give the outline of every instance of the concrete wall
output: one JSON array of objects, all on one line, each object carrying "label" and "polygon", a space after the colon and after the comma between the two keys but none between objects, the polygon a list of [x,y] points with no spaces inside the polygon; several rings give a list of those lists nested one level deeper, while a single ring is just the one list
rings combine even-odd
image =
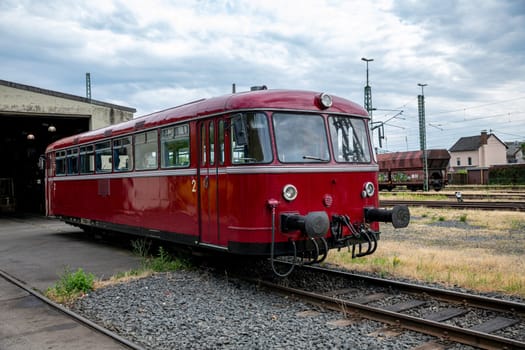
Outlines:
[{"label": "concrete wall", "polygon": [[83,117],[90,117],[90,129],[96,129],[113,124],[132,119],[135,111],[133,108],[124,107],[87,99],[78,96],[70,95],[52,91],[4,81],[0,81],[0,113],[39,115],[52,115],[55,117],[63,116],[72,117],[76,116]]}]

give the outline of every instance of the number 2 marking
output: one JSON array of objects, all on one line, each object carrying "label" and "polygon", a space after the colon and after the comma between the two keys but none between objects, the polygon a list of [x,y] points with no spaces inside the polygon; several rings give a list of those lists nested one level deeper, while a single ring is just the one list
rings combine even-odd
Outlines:
[{"label": "number 2 marking", "polygon": [[193,178],[191,183],[192,185],[192,191],[193,193],[197,192],[197,181],[194,179]]}]

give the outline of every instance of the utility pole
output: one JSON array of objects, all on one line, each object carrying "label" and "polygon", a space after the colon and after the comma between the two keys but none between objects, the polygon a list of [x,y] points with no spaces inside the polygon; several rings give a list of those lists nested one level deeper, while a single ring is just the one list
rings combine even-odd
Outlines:
[{"label": "utility pole", "polygon": [[425,113],[424,92],[424,88],[428,84],[417,83],[421,88],[421,95],[418,95],[418,102],[419,122],[420,144],[420,148],[423,154],[423,166],[424,176],[423,191],[426,192],[428,191],[428,162],[426,146],[426,130]]},{"label": "utility pole", "polygon": [[[368,64],[374,60],[372,59],[362,57],[361,60],[366,62],[366,85],[364,89],[364,107],[367,111],[370,117],[370,125],[371,135],[372,145],[374,140],[373,135],[373,119],[372,115],[373,111],[372,102],[372,95],[371,88],[369,84],[369,69]],[[381,138],[379,141],[380,141],[381,144]]]},{"label": "utility pole", "polygon": [[368,112],[371,117],[372,115],[372,97],[371,88],[369,84],[369,72],[368,63],[374,60],[375,59],[368,59],[364,57],[363,56],[362,60],[366,62],[366,85],[364,89],[364,106],[365,108]]},{"label": "utility pole", "polygon": [[86,73],[86,98],[89,100],[91,100],[91,87],[90,72]]}]

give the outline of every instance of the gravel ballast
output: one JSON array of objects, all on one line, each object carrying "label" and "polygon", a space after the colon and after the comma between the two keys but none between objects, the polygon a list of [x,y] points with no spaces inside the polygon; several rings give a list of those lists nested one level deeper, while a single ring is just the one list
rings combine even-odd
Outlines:
[{"label": "gravel ballast", "polygon": [[197,270],[188,270],[159,274],[133,281],[99,289],[80,299],[72,306],[72,310],[148,349],[289,349],[293,348],[308,349],[348,349],[352,348],[367,349],[406,349],[416,347],[432,340],[432,337],[406,331],[393,335],[386,331],[384,325],[378,322],[362,319],[346,318],[344,312],[329,311],[261,289],[246,282]]}]

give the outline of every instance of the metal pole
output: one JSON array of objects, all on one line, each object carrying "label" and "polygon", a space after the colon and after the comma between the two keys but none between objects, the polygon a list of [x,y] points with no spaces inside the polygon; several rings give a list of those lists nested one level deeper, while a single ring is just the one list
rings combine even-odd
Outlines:
[{"label": "metal pole", "polygon": [[375,59],[370,59],[363,57],[362,60],[366,62],[366,85],[364,89],[364,106],[365,108],[368,112],[371,117],[372,117],[372,101],[371,88],[369,84],[369,70],[368,63],[374,60]]},{"label": "metal pole", "polygon": [[424,93],[424,86],[428,86],[425,84],[417,83],[421,88],[421,95],[418,95],[419,124],[420,130],[420,147],[422,151],[423,155],[423,168],[424,174],[423,191],[426,192],[428,191],[428,161],[426,145],[426,127],[425,116]]},{"label": "metal pole", "polygon": [[86,73],[86,98],[89,100],[91,100],[91,85],[90,72]]},{"label": "metal pole", "polygon": [[369,72],[368,63],[372,61],[373,61],[373,59],[369,59],[362,56],[361,60],[366,62],[366,85],[364,89],[364,107],[367,111],[370,117],[370,128],[372,145],[374,143],[373,130],[373,122],[372,109],[373,111],[372,102],[372,97],[371,88],[369,84]]}]

